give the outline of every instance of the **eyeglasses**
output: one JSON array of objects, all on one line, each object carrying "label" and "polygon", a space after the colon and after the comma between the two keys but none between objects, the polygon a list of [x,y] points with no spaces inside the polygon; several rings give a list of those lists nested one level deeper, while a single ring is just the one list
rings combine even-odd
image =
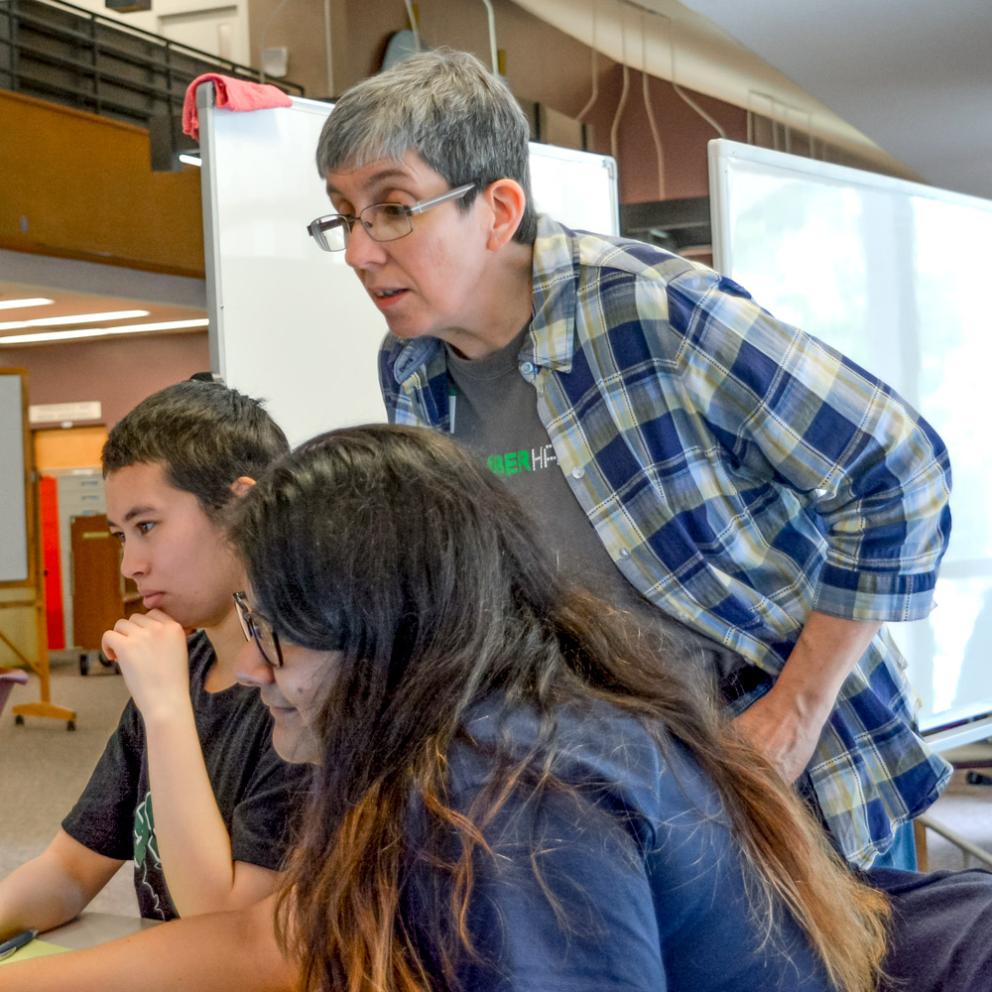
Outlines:
[{"label": "eyeglasses", "polygon": [[276,669],[283,667],[283,659],[278,636],[271,621],[263,615],[249,607],[245,592],[235,592],[233,596],[237,609],[239,620],[246,640],[255,642],[264,660],[271,666]]},{"label": "eyeglasses", "polygon": [[413,231],[412,218],[442,203],[462,198],[477,186],[474,182],[457,187],[439,196],[410,205],[391,203],[374,204],[365,208],[357,215],[335,213],[319,217],[307,225],[307,231],[323,251],[332,252],[344,250],[347,246],[348,237],[356,223],[360,223],[370,238],[378,242],[388,242],[405,237]]}]

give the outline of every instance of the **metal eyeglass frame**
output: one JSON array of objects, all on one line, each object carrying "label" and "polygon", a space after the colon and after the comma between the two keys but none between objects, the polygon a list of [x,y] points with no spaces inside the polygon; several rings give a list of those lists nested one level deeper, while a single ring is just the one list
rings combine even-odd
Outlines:
[{"label": "metal eyeglass frame", "polygon": [[[355,223],[360,223],[368,236],[376,242],[383,243],[398,240],[414,232],[411,218],[445,202],[463,197],[478,185],[473,182],[455,188],[436,197],[409,205],[386,203],[371,204],[355,215],[336,213],[321,216],[307,224],[307,232],[324,252],[344,251],[347,247],[347,242]],[[362,219],[364,214],[371,210],[377,210],[383,207],[388,207],[401,212],[406,216],[409,229],[401,234],[386,238],[379,238],[373,233],[372,226]],[[326,230],[339,226],[344,232],[344,242],[341,248],[331,247],[326,238]]]},{"label": "metal eyeglass frame", "polygon": [[[274,626],[267,617],[251,608],[244,592],[234,592],[233,596],[242,630],[247,641],[254,641],[263,659],[273,668],[277,669],[283,667],[283,659],[280,642]],[[275,650],[275,659],[269,657],[263,644],[259,626],[255,621],[256,617],[266,624],[272,636],[272,643]]]}]

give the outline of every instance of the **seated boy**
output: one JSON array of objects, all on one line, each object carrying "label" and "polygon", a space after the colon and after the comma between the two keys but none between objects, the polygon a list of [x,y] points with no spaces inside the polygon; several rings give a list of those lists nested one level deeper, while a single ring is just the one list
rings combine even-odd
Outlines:
[{"label": "seated boy", "polygon": [[141,916],[157,920],[246,907],[274,890],[296,802],[306,784],[306,770],[283,763],[271,747],[271,718],[254,690],[235,683],[235,658],[244,643],[231,593],[244,585],[241,567],[229,548],[216,518],[225,503],[247,489],[267,465],[288,449],[284,434],[257,402],[221,384],[189,381],[169,387],[143,401],[112,429],[102,455],[110,528],[122,545],[122,573],[136,582],[148,612],[123,619],[104,635],[103,650],[118,661],[132,696],[86,788],[47,848],[0,883],[0,939],[28,928],[47,930],[76,917],[128,859],[134,859],[134,879]]}]

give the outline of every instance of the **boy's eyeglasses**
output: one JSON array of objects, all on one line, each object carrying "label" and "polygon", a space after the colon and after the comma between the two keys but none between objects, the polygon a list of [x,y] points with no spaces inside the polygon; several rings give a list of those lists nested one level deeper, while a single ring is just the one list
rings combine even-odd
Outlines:
[{"label": "boy's eyeglasses", "polygon": [[254,641],[264,660],[275,669],[283,667],[283,659],[278,636],[271,621],[263,615],[250,607],[244,592],[235,592],[233,596],[242,630],[247,641]]},{"label": "boy's eyeglasses", "polygon": [[378,242],[389,242],[409,235],[413,230],[412,217],[450,200],[461,199],[477,186],[474,182],[457,187],[439,196],[410,205],[391,203],[374,204],[365,208],[357,215],[335,213],[316,218],[307,227],[308,232],[322,250],[332,252],[345,250],[349,236],[355,224],[359,222],[370,238]]}]

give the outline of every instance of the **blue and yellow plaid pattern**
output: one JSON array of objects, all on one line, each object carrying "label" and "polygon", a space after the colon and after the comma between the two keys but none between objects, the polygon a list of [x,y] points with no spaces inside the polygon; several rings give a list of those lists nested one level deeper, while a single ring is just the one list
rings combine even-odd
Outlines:
[{"label": "blue and yellow plaid pattern", "polygon": [[[772,318],[736,283],[702,266],[644,244],[574,232],[543,216],[533,254],[533,321],[518,358],[520,372],[535,388],[537,408],[573,492],[621,573],[651,602],[696,630],[735,651],[773,679],[782,668],[811,610],[857,620],[912,620],[926,616],[950,527],[950,467],[945,447],[932,428],[888,387],[822,342]],[[883,630],[848,677],[808,770],[809,782],[834,840],[851,861],[864,866],[890,846],[894,827],[917,815],[936,799],[950,772],[945,762],[929,751],[914,731],[903,659]],[[447,429],[449,388],[444,349],[435,338],[401,341],[387,336],[380,357],[381,385],[391,421]],[[736,701],[740,711],[767,690],[770,680]]]}]

